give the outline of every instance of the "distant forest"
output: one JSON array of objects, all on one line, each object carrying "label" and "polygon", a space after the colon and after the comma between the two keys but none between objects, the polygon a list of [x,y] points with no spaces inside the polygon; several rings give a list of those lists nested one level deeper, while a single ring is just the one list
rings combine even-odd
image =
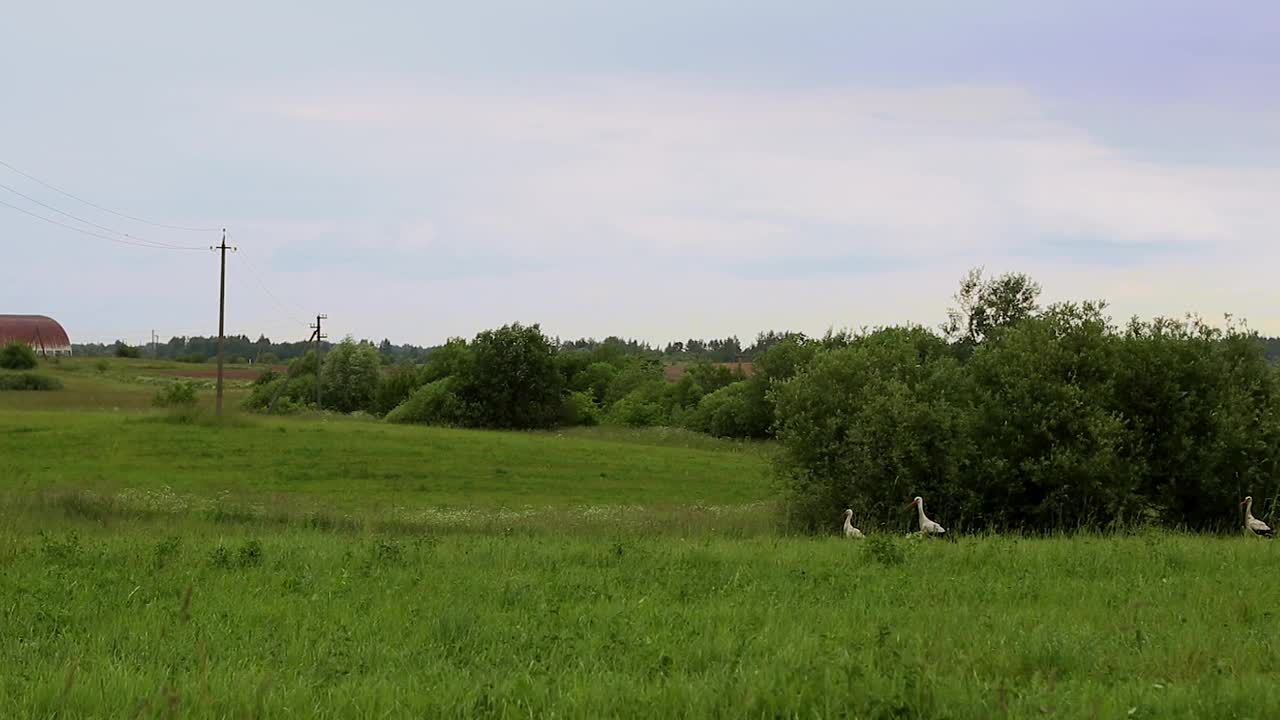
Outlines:
[{"label": "distant forest", "polygon": [[[736,336],[719,339],[674,341],[658,347],[637,340],[612,337],[601,339],[554,340],[563,351],[594,351],[601,348],[611,349],[621,355],[636,355],[671,361],[749,362],[769,348],[783,341],[793,333],[770,331],[758,334],[754,342],[745,348]],[[255,341],[244,335],[226,337],[226,359],[231,363],[262,362],[270,363],[285,362],[303,356],[315,346],[311,343],[298,341],[277,343],[262,335]],[[167,343],[134,347],[141,356],[198,363],[213,361],[216,357],[216,337],[172,337]],[[438,346],[396,345],[384,338],[376,346],[385,364],[422,363]],[[94,343],[73,345],[74,355],[94,357],[120,354],[120,348],[130,347],[120,341],[110,344]],[[1280,362],[1280,337],[1261,338],[1268,362]],[[324,341],[322,350],[327,351],[332,345]],[[361,344],[374,344],[366,339]]]},{"label": "distant forest", "polygon": [[[745,347],[736,335],[721,339],[693,339],[671,342],[659,347],[638,340],[609,337],[602,340],[588,338],[554,341],[562,351],[592,351],[603,348],[621,355],[649,357],[674,361],[748,362],[767,349],[789,337],[791,333],[771,331],[759,334],[753,343]],[[119,355],[125,349],[142,357],[198,363],[216,360],[217,337],[190,336],[172,338],[167,342],[156,345],[129,346],[125,342],[73,344],[74,355],[90,357]],[[225,344],[225,352],[228,363],[271,363],[285,362],[302,356],[315,347],[311,342],[275,342],[262,335],[255,341],[244,335],[228,335]],[[395,345],[385,338],[379,344],[363,339],[360,344],[371,344],[377,348],[385,364],[422,363],[438,346]],[[322,351],[331,349],[331,342],[322,342]]]}]

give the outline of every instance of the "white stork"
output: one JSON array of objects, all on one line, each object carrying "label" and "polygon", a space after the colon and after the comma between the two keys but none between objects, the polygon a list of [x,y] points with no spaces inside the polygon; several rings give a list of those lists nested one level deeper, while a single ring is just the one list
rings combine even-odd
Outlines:
[{"label": "white stork", "polygon": [[853,510],[849,509],[845,509],[844,516],[843,530],[845,538],[864,538],[862,531],[852,525]]},{"label": "white stork", "polygon": [[923,507],[923,500],[919,495],[913,499],[909,506],[913,506],[917,509],[918,513],[920,531],[928,537],[935,537],[944,535],[947,531],[940,525],[926,516]]},{"label": "white stork", "polygon": [[1239,505],[1245,507],[1245,516],[1244,527],[1247,532],[1256,537],[1274,538],[1274,534],[1271,528],[1262,521],[1255,518],[1252,514],[1251,510],[1253,499],[1251,496],[1247,496]]}]

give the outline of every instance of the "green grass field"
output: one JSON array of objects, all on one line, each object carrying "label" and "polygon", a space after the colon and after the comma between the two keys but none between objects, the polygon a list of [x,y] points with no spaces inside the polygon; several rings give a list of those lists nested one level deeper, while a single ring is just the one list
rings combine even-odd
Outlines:
[{"label": "green grass field", "polygon": [[488,433],[397,426],[322,416],[177,424],[146,408],[154,388],[142,363],[113,362],[109,370],[59,368],[66,391],[0,394],[0,717],[455,717],[1264,718],[1280,711],[1280,591],[1273,581],[1280,545],[1243,538],[1150,533],[1034,539],[988,536],[926,543],[902,537],[909,524],[861,542],[779,535],[767,445],[726,443],[680,432],[590,429],[559,433]]}]

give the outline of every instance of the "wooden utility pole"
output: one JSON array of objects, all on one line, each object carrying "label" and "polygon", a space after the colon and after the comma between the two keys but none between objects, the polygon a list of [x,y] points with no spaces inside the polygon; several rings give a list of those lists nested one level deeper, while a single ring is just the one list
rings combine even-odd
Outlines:
[{"label": "wooden utility pole", "polygon": [[314,331],[314,335],[316,346],[315,351],[317,363],[316,376],[316,388],[317,410],[322,409],[321,380],[321,360],[322,340],[328,337],[322,333],[322,320],[328,319],[328,315],[317,314],[315,324],[310,326]]},{"label": "wooden utility pole", "polygon": [[220,287],[219,298],[219,319],[217,351],[216,411],[216,415],[221,417],[223,413],[224,380],[223,376],[224,366],[225,301],[226,254],[228,250],[235,251],[234,247],[226,246],[226,231],[224,227],[221,244],[210,249],[220,251],[221,255]]}]

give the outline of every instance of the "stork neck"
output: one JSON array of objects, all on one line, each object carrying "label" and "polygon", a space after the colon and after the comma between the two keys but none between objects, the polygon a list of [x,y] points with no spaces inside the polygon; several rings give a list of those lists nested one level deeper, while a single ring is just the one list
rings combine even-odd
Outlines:
[{"label": "stork neck", "polygon": [[1251,511],[1252,505],[1252,498],[1246,502],[1245,511],[1245,515],[1246,523],[1254,518]]},{"label": "stork neck", "polygon": [[918,514],[919,519],[922,524],[927,521],[923,507],[923,501],[916,504],[917,508]]}]

